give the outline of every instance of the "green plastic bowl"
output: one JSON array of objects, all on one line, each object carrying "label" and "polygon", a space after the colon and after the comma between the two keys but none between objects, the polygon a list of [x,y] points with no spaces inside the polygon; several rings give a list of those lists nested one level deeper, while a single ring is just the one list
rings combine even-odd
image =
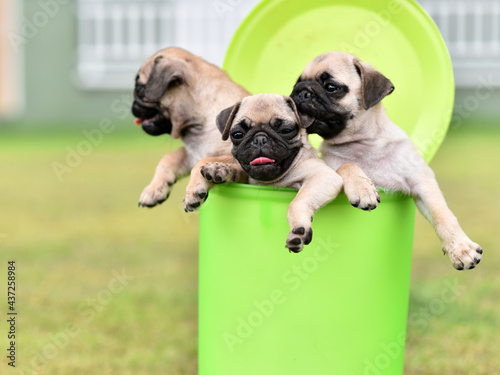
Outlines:
[{"label": "green plastic bowl", "polygon": [[254,93],[271,92],[289,95],[298,77],[308,62],[321,53],[334,50],[344,50],[373,65],[390,79],[395,85],[394,93],[385,98],[383,102],[391,119],[408,133],[421,154],[428,163],[433,158],[444,138],[450,122],[454,99],[454,83],[452,65],[446,46],[437,27],[425,11],[414,0],[268,0],[260,3],[240,25],[228,49],[223,66],[233,79]]}]

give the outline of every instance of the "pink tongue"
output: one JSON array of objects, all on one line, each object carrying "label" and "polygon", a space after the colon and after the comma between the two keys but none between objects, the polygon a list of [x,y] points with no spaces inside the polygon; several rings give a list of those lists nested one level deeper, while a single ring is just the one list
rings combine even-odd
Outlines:
[{"label": "pink tongue", "polygon": [[137,125],[141,125],[143,123],[143,119],[138,118],[136,119],[135,119],[134,123]]},{"label": "pink tongue", "polygon": [[265,157],[259,157],[250,162],[250,165],[258,165],[274,163],[275,161],[275,160]]}]

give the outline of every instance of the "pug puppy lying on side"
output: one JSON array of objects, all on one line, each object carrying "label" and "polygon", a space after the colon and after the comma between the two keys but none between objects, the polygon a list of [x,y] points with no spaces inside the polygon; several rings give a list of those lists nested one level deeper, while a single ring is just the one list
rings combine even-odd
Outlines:
[{"label": "pug puppy lying on side", "polygon": [[482,248],[476,243],[472,242],[462,229],[453,213],[448,207],[431,168],[424,161],[405,132],[390,120],[380,102],[395,89],[391,81],[371,66],[352,55],[342,52],[328,52],[318,56],[307,65],[295,85],[291,96],[297,107],[303,126],[307,128],[307,133],[316,133],[325,138],[321,148],[322,157],[334,171],[345,163],[353,163],[359,166],[378,187],[391,191],[399,191],[413,197],[418,208],[433,226],[442,244],[443,252],[448,255],[457,270],[473,269],[481,260]]},{"label": "pug puppy lying on side", "polygon": [[[230,152],[231,144],[223,141],[215,124],[217,115],[225,108],[237,102],[249,94],[245,89],[233,82],[225,72],[199,57],[179,48],[167,48],[156,53],[143,64],[138,73],[136,79],[132,112],[137,118],[136,123],[141,126],[145,132],[151,135],[171,134],[174,139],[180,138],[185,146],[165,155],[158,165],[152,181],[143,191],[139,200],[139,206],[152,207],[165,201],[177,179],[186,175],[194,168],[197,178],[200,166],[196,164],[202,159],[206,158],[203,164],[207,161],[235,162]],[[204,200],[207,196],[197,196],[198,203]]]},{"label": "pug puppy lying on side", "polygon": [[[229,180],[226,176],[233,176],[230,180],[243,180],[242,176],[248,175],[248,183],[280,187],[290,187],[299,191],[288,207],[287,217],[290,229],[286,242],[286,246],[290,252],[300,252],[312,239],[311,221],[314,213],[320,208],[337,197],[343,186],[342,177],[326,165],[324,161],[318,158],[316,150],[309,144],[306,131],[302,127],[294,102],[290,98],[275,94],[259,94],[244,98],[242,101],[222,111],[217,118],[217,125],[222,135],[222,139],[226,140],[230,138],[233,146],[232,153],[240,165],[240,168],[222,163],[210,163],[202,167],[201,174],[211,182],[215,179]],[[362,209],[374,209],[380,200],[378,190],[359,168],[353,165],[344,165],[339,171],[349,177],[349,199]]]}]

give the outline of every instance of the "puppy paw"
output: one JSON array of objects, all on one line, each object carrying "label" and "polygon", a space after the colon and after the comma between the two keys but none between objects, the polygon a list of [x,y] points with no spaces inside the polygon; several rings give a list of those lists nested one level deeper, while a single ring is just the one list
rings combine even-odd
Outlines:
[{"label": "puppy paw", "polygon": [[286,245],[285,247],[289,249],[289,252],[297,253],[303,250],[303,246],[309,244],[312,239],[312,229],[309,227],[301,226],[297,226],[290,232],[287,238]]},{"label": "puppy paw", "polygon": [[482,256],[483,251],[481,247],[477,244],[469,240],[469,241],[454,243],[447,247],[443,247],[443,252],[448,255],[454,266],[457,270],[472,269],[476,267],[480,263]]},{"label": "puppy paw", "polygon": [[208,189],[204,187],[199,187],[192,190],[187,190],[185,195],[183,199],[184,208],[185,212],[192,212],[198,209],[204,203],[208,196]]},{"label": "puppy paw", "polygon": [[216,184],[220,184],[228,182],[235,182],[238,177],[236,169],[230,165],[225,163],[215,162],[211,162],[203,165],[200,169],[202,176],[208,181]]},{"label": "puppy paw", "polygon": [[380,196],[379,192],[371,180],[367,178],[361,178],[358,182],[354,184],[352,183],[344,185],[344,191],[351,205],[366,211],[370,211],[376,208],[380,202]]},{"label": "puppy paw", "polygon": [[164,202],[169,197],[174,181],[167,181],[159,184],[152,183],[145,188],[142,193],[140,197],[138,205],[142,207],[153,207]]}]

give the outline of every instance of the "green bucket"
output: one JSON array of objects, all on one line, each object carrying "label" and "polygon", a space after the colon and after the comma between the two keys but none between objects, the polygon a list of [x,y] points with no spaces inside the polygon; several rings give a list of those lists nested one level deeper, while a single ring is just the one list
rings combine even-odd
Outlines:
[{"label": "green bucket", "polygon": [[312,242],[299,254],[289,253],[285,247],[286,237],[289,231],[286,215],[289,203],[296,193],[264,187],[233,184],[214,188],[200,211],[199,296],[199,375],[210,375],[343,374],[402,374],[409,290],[415,205],[408,197],[381,195],[383,206],[370,213],[353,208],[343,195],[317,212],[314,218]]},{"label": "green bucket", "polygon": [[[288,231],[287,208],[296,193],[289,189],[233,184],[214,188],[200,210],[199,309],[199,375],[303,375],[402,375],[403,369],[415,208],[412,198],[381,193],[381,205],[371,213],[352,208],[343,194],[315,214],[313,224],[313,240],[300,254],[291,254],[284,248]],[[452,113],[454,90],[451,62],[445,45],[436,26],[414,0],[268,0],[260,3],[238,29],[228,50],[224,66],[233,79],[253,92],[274,92],[288,95],[304,66],[315,56],[329,50],[346,50],[371,63],[391,79],[397,90],[383,101],[390,117],[409,134],[426,161],[431,160],[444,138]]]}]

